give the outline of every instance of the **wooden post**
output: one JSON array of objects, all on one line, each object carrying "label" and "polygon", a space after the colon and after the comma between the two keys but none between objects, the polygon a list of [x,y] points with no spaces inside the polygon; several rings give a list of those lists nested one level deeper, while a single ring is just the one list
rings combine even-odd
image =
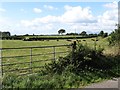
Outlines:
[{"label": "wooden post", "polygon": [[2,60],[2,49],[0,49],[0,79],[3,75],[3,71]]},{"label": "wooden post", "polygon": [[32,73],[32,48],[30,48],[30,73]]},{"label": "wooden post", "polygon": [[55,50],[55,45],[53,48],[53,56],[54,60],[56,60],[56,56],[55,53],[56,55]]},{"label": "wooden post", "polygon": [[95,38],[94,45],[94,49],[96,52],[96,40]]},{"label": "wooden post", "polygon": [[0,89],[2,89],[2,82],[3,72],[2,59],[2,49],[0,49]]},{"label": "wooden post", "polygon": [[76,41],[74,41],[73,44],[73,50],[77,49],[76,48]]},{"label": "wooden post", "polygon": [[75,40],[72,44],[72,62],[71,62],[72,64],[75,58],[74,57],[74,56],[76,48],[76,42]]},{"label": "wooden post", "polygon": [[98,42],[97,37],[94,41],[94,48],[95,52],[97,48],[97,40]]}]

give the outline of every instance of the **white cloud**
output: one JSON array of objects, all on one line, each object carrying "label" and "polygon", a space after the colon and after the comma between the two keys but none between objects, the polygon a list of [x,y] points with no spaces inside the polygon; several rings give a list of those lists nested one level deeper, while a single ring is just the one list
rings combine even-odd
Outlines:
[{"label": "white cloud", "polygon": [[79,6],[74,7],[66,5],[65,8],[64,6],[65,11],[62,15],[58,16],[54,16],[50,15],[43,17],[39,18],[35,18],[32,20],[21,20],[21,23],[23,27],[38,31],[40,31],[44,30],[43,32],[49,33],[56,32],[57,32],[58,29],[63,28],[67,29],[68,31],[66,32],[71,32],[75,29],[84,30],[89,30],[88,26],[86,26],[86,23],[96,23],[97,20],[96,19],[92,14],[92,12],[90,8],[89,7],[83,8]]},{"label": "white cloud", "polygon": [[64,7],[65,11],[62,15],[58,16],[54,16],[50,15],[40,18],[36,18],[32,20],[28,21],[30,20],[22,20],[21,23],[24,27],[31,28],[33,30],[40,30],[40,31],[44,30],[49,33],[50,32],[48,31],[53,32],[51,31],[56,32],[52,30],[58,30],[59,27],[68,29],[67,33],[68,32],[74,32],[75,28],[77,31],[78,32],[80,32],[84,30],[88,32],[96,33],[100,31],[101,30],[103,30],[107,32],[111,32],[115,27],[115,23],[117,23],[118,14],[116,13],[118,12],[117,9],[105,11],[103,14],[95,17],[96,16],[93,16],[92,12],[90,7],[87,7],[83,8],[79,6],[74,7],[66,5]]},{"label": "white cloud", "polygon": [[40,18],[35,18],[33,21],[33,23],[61,23],[61,17],[59,16],[54,16],[48,15],[48,16]]},{"label": "white cloud", "polygon": [[33,22],[44,23],[84,23],[82,22],[87,23],[96,22],[96,20],[94,16],[93,17],[92,12],[89,7],[83,8],[79,6],[77,7],[65,6],[65,11],[66,9],[65,13],[61,14],[63,15],[57,16],[53,16],[49,15],[41,18],[37,18],[33,20]]},{"label": "white cloud", "polygon": [[119,2],[115,1],[114,2],[106,4],[103,6],[111,9],[117,9],[118,7],[118,3]]},{"label": "white cloud", "polygon": [[41,13],[42,11],[42,10],[38,8],[34,8],[33,11],[36,13]]},{"label": "white cloud", "polygon": [[2,8],[0,8],[0,12],[6,12],[6,10]]},{"label": "white cloud", "polygon": [[[79,33],[84,30],[91,33],[97,33],[101,30],[104,30],[106,32],[111,32],[115,27],[115,23],[117,23],[118,16],[118,12],[117,8],[111,9],[111,10],[109,9],[102,14],[98,16],[94,16],[90,7],[86,7],[84,8],[80,6],[74,6],[65,5],[64,7],[65,11],[64,13],[58,16],[55,16],[49,15],[39,18],[34,18],[31,20],[21,20],[18,25],[18,23],[13,23],[15,24],[11,26],[11,30],[13,34],[13,31],[19,33],[26,34],[26,33],[30,34],[34,33],[35,34],[51,34],[57,33],[57,30],[61,29],[59,28],[63,28],[65,29],[67,33],[74,32],[75,32],[75,29],[78,34]],[[7,22],[4,22],[7,20],[1,19],[0,20],[0,24],[3,24],[3,21],[5,26]],[[39,9],[37,8],[36,8],[37,9],[36,11],[40,13]],[[24,11],[24,9],[22,10],[21,8],[21,11]],[[41,12],[43,11],[40,8]],[[8,24],[6,25],[11,25],[9,24]]]},{"label": "white cloud", "polygon": [[117,7],[117,2],[112,2],[114,3],[109,3],[105,5],[110,8],[112,9],[105,11],[102,15],[98,16],[98,22],[103,24],[106,25],[110,25],[108,26],[112,25],[116,25],[114,24],[118,23],[118,7],[117,9],[118,5]]},{"label": "white cloud", "polygon": [[0,25],[9,25],[12,21],[10,18],[2,16],[0,16]]},{"label": "white cloud", "polygon": [[90,23],[88,22],[92,23],[90,22],[96,22],[95,18],[92,14],[92,12],[90,8],[91,7],[87,7],[83,8],[79,6],[74,7],[66,5],[65,7],[64,7],[66,11],[62,16],[62,18],[61,18],[63,22],[70,23],[84,23],[82,22]]},{"label": "white cloud", "polygon": [[[11,18],[1,16],[0,19],[0,31],[9,31],[13,34],[15,29],[16,31],[15,32],[20,32],[17,30],[19,29],[15,27],[17,27],[17,23],[15,22],[13,21],[15,20],[9,19]],[[19,28],[21,28],[20,26]]]},{"label": "white cloud", "polygon": [[97,16],[97,21],[96,26],[93,27],[96,27],[96,29],[99,28],[104,30],[105,31],[110,33],[112,31],[116,28],[115,25],[116,24],[118,23],[118,7],[117,2],[112,2],[114,3],[108,3],[103,6],[108,8],[108,10],[107,10],[101,15]]},{"label": "white cloud", "polygon": [[96,22],[96,20],[94,16],[93,17],[92,12],[89,7],[83,8],[79,6],[76,7],[66,6],[64,7],[66,11],[62,15],[58,16],[53,16],[49,15],[41,18],[36,18],[30,21],[28,20],[22,20],[21,22],[24,26],[29,27],[31,26],[36,27],[34,26],[38,27],[42,22],[42,24],[57,23],[61,24],[64,23],[91,23]]},{"label": "white cloud", "polygon": [[50,34],[55,32],[53,31],[54,27],[55,27],[53,23],[45,23],[47,24],[43,23],[38,23],[34,21],[31,22],[26,20],[22,20],[21,23],[21,27],[24,27],[22,28],[26,30],[22,32],[24,32],[28,33],[29,31],[29,34],[34,34],[32,33],[37,34],[48,34],[49,33]]},{"label": "white cloud", "polygon": [[32,25],[33,25],[32,22],[25,20],[21,20],[21,24],[22,24],[26,27],[28,27]]},{"label": "white cloud", "polygon": [[65,5],[64,8],[66,11],[72,10],[73,7],[69,6],[70,5]]},{"label": "white cloud", "polygon": [[51,10],[56,10],[59,9],[52,6],[48,5],[44,5],[44,8]]},{"label": "white cloud", "polygon": [[109,20],[113,20],[117,19],[117,15],[114,14],[117,14],[116,11],[107,11],[102,14],[104,15],[99,16],[99,19]]}]

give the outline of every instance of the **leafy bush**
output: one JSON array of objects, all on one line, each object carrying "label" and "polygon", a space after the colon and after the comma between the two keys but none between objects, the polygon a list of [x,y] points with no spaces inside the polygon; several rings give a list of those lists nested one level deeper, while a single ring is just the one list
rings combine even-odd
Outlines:
[{"label": "leafy bush", "polygon": [[[87,69],[88,70],[92,70],[92,69],[96,70],[97,69],[102,70],[106,70],[110,69],[113,64],[113,63],[110,62],[110,59],[103,55],[102,53],[103,49],[99,48],[101,49],[95,50],[91,49],[86,46],[84,46],[80,44],[79,44],[74,52],[70,52],[69,55],[68,55],[65,57],[61,57],[57,60],[59,61],[54,61],[45,66],[46,70],[46,72],[51,73],[56,73],[60,74],[65,71],[68,70],[71,72],[79,73],[80,72]],[[110,63],[108,63],[108,59],[109,61]]]},{"label": "leafy bush", "polygon": [[75,50],[71,52],[65,57],[61,57],[57,60],[59,61],[54,61],[51,63],[50,63],[45,66],[46,70],[46,72],[52,73],[56,73],[61,74],[63,71],[68,70],[72,72],[78,72],[86,69],[95,68],[103,69],[101,65],[105,64],[104,63],[103,61],[107,58],[106,57],[102,55],[103,48],[102,50],[101,48],[96,51],[96,50],[91,49],[86,46],[84,46],[81,44],[79,44],[76,49],[77,50]]},{"label": "leafy bush", "polygon": [[118,69],[120,65],[120,56],[113,57],[111,56],[104,56],[102,53],[103,48],[97,49],[99,50],[94,50],[80,44],[79,44],[75,50],[71,52],[65,57],[60,57],[57,61],[53,61],[45,66],[45,70],[41,71],[40,73],[22,77],[18,77],[14,74],[10,75],[10,74],[4,76],[3,81],[4,88],[25,88],[29,89],[31,88],[35,88],[36,90],[40,88],[44,89],[63,88],[78,88],[86,85],[91,83],[98,82],[107,78],[108,79],[110,79],[112,77],[119,77],[120,75],[120,68],[118,71]]},{"label": "leafy bush", "polygon": [[120,39],[119,41],[120,35],[120,26],[118,29],[114,29],[116,30],[111,33],[109,38],[108,39],[109,44],[112,45],[116,45],[116,44],[120,45]]}]

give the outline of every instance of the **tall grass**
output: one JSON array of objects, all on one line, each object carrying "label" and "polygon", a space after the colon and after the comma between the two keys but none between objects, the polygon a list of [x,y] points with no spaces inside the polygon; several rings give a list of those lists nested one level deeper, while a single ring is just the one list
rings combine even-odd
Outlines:
[{"label": "tall grass", "polygon": [[71,57],[73,53],[73,52],[70,52],[67,56],[63,57],[61,57],[56,61],[54,61],[50,63],[45,66],[44,70],[41,70],[40,73],[27,76],[23,77],[17,77],[14,73],[13,75],[9,74],[5,76],[3,80],[4,88],[29,88],[27,89],[33,88],[40,89],[38,88],[46,89],[51,88],[49,89],[58,88],[81,88],[87,85],[92,83],[101,81],[106,79],[110,79],[114,77],[119,77],[120,75],[120,69],[118,68],[120,65],[120,56],[112,57],[114,56],[105,56],[101,51],[92,49],[88,47],[82,45],[78,45],[77,49],[74,51],[74,58]]},{"label": "tall grass", "polygon": [[[57,45],[66,44],[70,44],[73,43],[66,40],[62,40],[56,41],[58,40],[53,40],[45,41],[47,40],[41,41],[29,41],[13,40],[3,40],[2,43],[2,47],[5,48],[12,48],[21,47],[42,46],[48,46]],[[90,38],[82,39],[78,39],[80,42],[77,43],[82,44],[92,49],[95,49],[96,46],[96,50],[102,49],[100,50],[104,49],[103,53],[109,55],[111,54],[112,55],[116,53],[117,47],[110,47],[108,41],[107,43],[107,38],[103,38],[99,37],[97,38]],[[38,66],[44,66],[46,62],[47,63],[52,62],[50,61],[45,62],[43,61],[47,59],[53,59],[54,57],[54,55],[53,54],[49,55],[46,55],[46,53],[50,53],[54,51],[53,48],[44,48],[40,49],[32,49],[32,53],[35,54],[45,54],[41,56],[32,56],[32,60],[35,61],[40,60],[44,60],[42,61],[38,63],[39,62],[37,62],[32,65],[33,67]],[[30,49],[21,49],[23,50],[19,49],[21,50],[6,50],[2,51],[2,55],[3,57],[6,56],[15,56],[30,55]],[[30,62],[30,57],[28,56],[29,57],[24,57],[10,58],[6,58],[2,59],[3,64],[10,63],[18,63]],[[19,65],[21,64],[17,65],[19,64],[12,66],[4,66],[3,69],[5,70],[20,69],[25,68],[29,68],[30,66],[30,64],[28,63],[29,64],[25,64]],[[64,47],[60,48],[56,48],[56,52],[60,52],[63,51],[61,52],[67,51],[65,50],[71,51],[71,48],[68,49],[67,47]],[[59,59],[57,58],[67,55],[63,53],[64,54],[56,54],[56,58]],[[96,41],[96,45],[95,46],[95,41],[96,39],[99,41]],[[32,70],[35,71],[40,69],[35,69],[37,70]]]}]

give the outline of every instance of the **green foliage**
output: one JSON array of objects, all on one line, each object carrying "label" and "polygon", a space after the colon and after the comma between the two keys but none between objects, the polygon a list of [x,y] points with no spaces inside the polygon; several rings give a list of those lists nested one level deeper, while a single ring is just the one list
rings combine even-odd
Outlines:
[{"label": "green foliage", "polygon": [[[117,69],[120,64],[120,56],[119,56],[112,58],[113,57],[108,57],[110,58],[114,61],[114,65],[113,67],[112,65],[112,69],[104,71],[105,70],[93,69],[89,70],[85,69],[76,74],[77,73],[71,72],[71,68],[73,68],[72,64],[71,66],[70,64],[68,68],[67,66],[66,69],[60,74],[50,73],[50,72],[48,73],[45,71],[40,72],[40,73],[27,76],[25,76],[19,77],[13,74],[12,75],[8,75],[4,76],[3,82],[4,88],[24,88],[29,89],[29,90],[34,88],[35,90],[40,89],[40,88],[44,90],[49,89],[53,89],[58,88],[62,89],[65,88],[63,89],[72,88],[78,88],[88,85],[88,84],[97,82],[101,81],[105,79],[109,79],[113,77],[119,77],[120,75],[120,70],[118,69]],[[109,64],[111,63],[108,63],[109,62],[113,63],[113,62],[109,61],[107,61],[108,65]]]},{"label": "green foliage", "polygon": [[103,37],[104,38],[108,36],[108,33],[104,33],[104,31],[99,31],[101,32],[97,35]]},{"label": "green foliage", "polygon": [[62,34],[65,33],[65,29],[60,29],[58,32],[58,34]]},{"label": "green foliage", "polygon": [[[43,71],[40,71],[40,73],[27,76],[25,76],[19,77],[14,74],[12,74],[4,76],[3,81],[4,88],[25,88],[29,89],[31,88],[35,88],[36,90],[40,88],[44,89],[65,88],[79,88],[87,85],[91,83],[98,82],[105,79],[109,79],[113,77],[119,77],[120,75],[120,71],[118,67],[120,66],[120,56],[112,57],[114,56],[107,56],[103,55],[103,48],[99,48],[96,50],[91,49],[86,46],[79,44],[76,49],[68,54],[67,56],[63,57],[59,57],[59,59],[50,63],[46,65]],[[23,45],[26,45],[25,41]],[[20,44],[23,43],[21,40]],[[50,43],[53,44],[53,41]],[[19,44],[18,41],[17,44]],[[36,44],[35,42],[34,44]],[[32,43],[31,45],[33,45]],[[23,59],[22,61],[24,61]],[[16,55],[16,52],[15,53]]]},{"label": "green foliage", "polygon": [[120,28],[116,29],[115,30],[115,31],[111,33],[109,38],[108,39],[110,45],[120,45]]},{"label": "green foliage", "polygon": [[[52,75],[51,74],[45,75],[44,76],[39,74],[26,76],[20,77],[14,77],[14,75],[10,75],[3,80],[4,88],[20,88],[33,89],[31,88],[37,89],[41,88],[46,90],[47,89],[51,89],[58,88],[62,89],[65,88],[63,89],[68,88],[78,88],[88,84],[92,82],[96,82],[100,81],[98,77],[97,77],[92,73],[89,72],[89,74],[81,73],[83,74],[75,75],[77,74],[70,72],[66,71],[64,72],[60,75],[56,74]],[[11,82],[9,81],[13,80],[14,78],[14,83],[13,81]],[[94,75],[94,79],[92,78]]]},{"label": "green foliage", "polygon": [[10,32],[0,32],[0,36],[3,37],[7,37],[11,36]]},{"label": "green foliage", "polygon": [[103,36],[104,38],[108,36],[108,33],[104,33]]},{"label": "green foliage", "polygon": [[102,36],[104,35],[104,31],[99,31],[101,32],[97,35]]},{"label": "green foliage", "polygon": [[84,46],[80,44],[79,44],[74,52],[69,53],[69,55],[65,57],[61,57],[57,60],[59,61],[54,61],[45,66],[46,70],[45,72],[52,73],[52,74],[56,73],[58,74],[62,74],[62,73],[67,71],[70,72],[77,74],[79,74],[83,72],[89,71],[96,72],[97,69],[98,73],[100,71],[107,73],[110,72],[108,73],[112,73],[111,71],[113,68],[118,62],[116,62],[116,59],[112,58],[114,57],[108,56],[103,55],[102,51],[105,49],[101,48],[100,48],[96,50],[91,49],[86,46]]},{"label": "green foliage", "polygon": [[107,58],[102,54],[103,49],[101,48],[95,51],[96,50],[91,49],[86,46],[84,46],[80,44],[79,44],[74,52],[70,52],[68,56],[64,57],[61,57],[57,60],[59,61],[54,61],[45,66],[46,70],[46,72],[52,73],[56,73],[60,74],[66,70],[69,70],[71,72],[78,73],[87,69],[91,70],[92,69],[101,69],[99,70],[103,69],[101,70],[111,69],[108,67],[110,67],[108,63],[108,66],[106,62]]},{"label": "green foliage", "polygon": [[65,35],[80,35],[77,33],[68,33]]},{"label": "green foliage", "polygon": [[87,32],[85,31],[83,31],[79,34],[83,36],[87,36]]},{"label": "green foliage", "polygon": [[[115,58],[109,56],[109,57],[103,55],[102,52],[103,49],[101,47],[100,49],[96,51],[91,49],[86,46],[79,44],[75,50],[65,57],[61,57],[56,61],[54,61],[49,64],[45,66],[45,70],[40,71],[40,73],[22,77],[18,77],[15,75],[14,74],[10,75],[6,75],[3,80],[4,89],[5,88],[25,88],[29,89],[32,88],[37,89],[41,88],[44,89],[48,89],[61,88],[59,89],[68,88],[79,88],[88,85],[88,84],[101,81],[105,79],[109,79],[112,77],[119,77],[120,75],[118,68],[119,65],[120,67],[120,56],[114,57]],[[74,58],[72,58],[72,55],[74,55]]]},{"label": "green foliage", "polygon": [[18,80],[16,81],[17,76],[14,74],[8,74],[6,75],[5,75],[2,81],[3,85],[4,83],[4,88],[5,86],[9,86],[9,88],[13,88],[14,87],[14,83],[19,82]]}]

